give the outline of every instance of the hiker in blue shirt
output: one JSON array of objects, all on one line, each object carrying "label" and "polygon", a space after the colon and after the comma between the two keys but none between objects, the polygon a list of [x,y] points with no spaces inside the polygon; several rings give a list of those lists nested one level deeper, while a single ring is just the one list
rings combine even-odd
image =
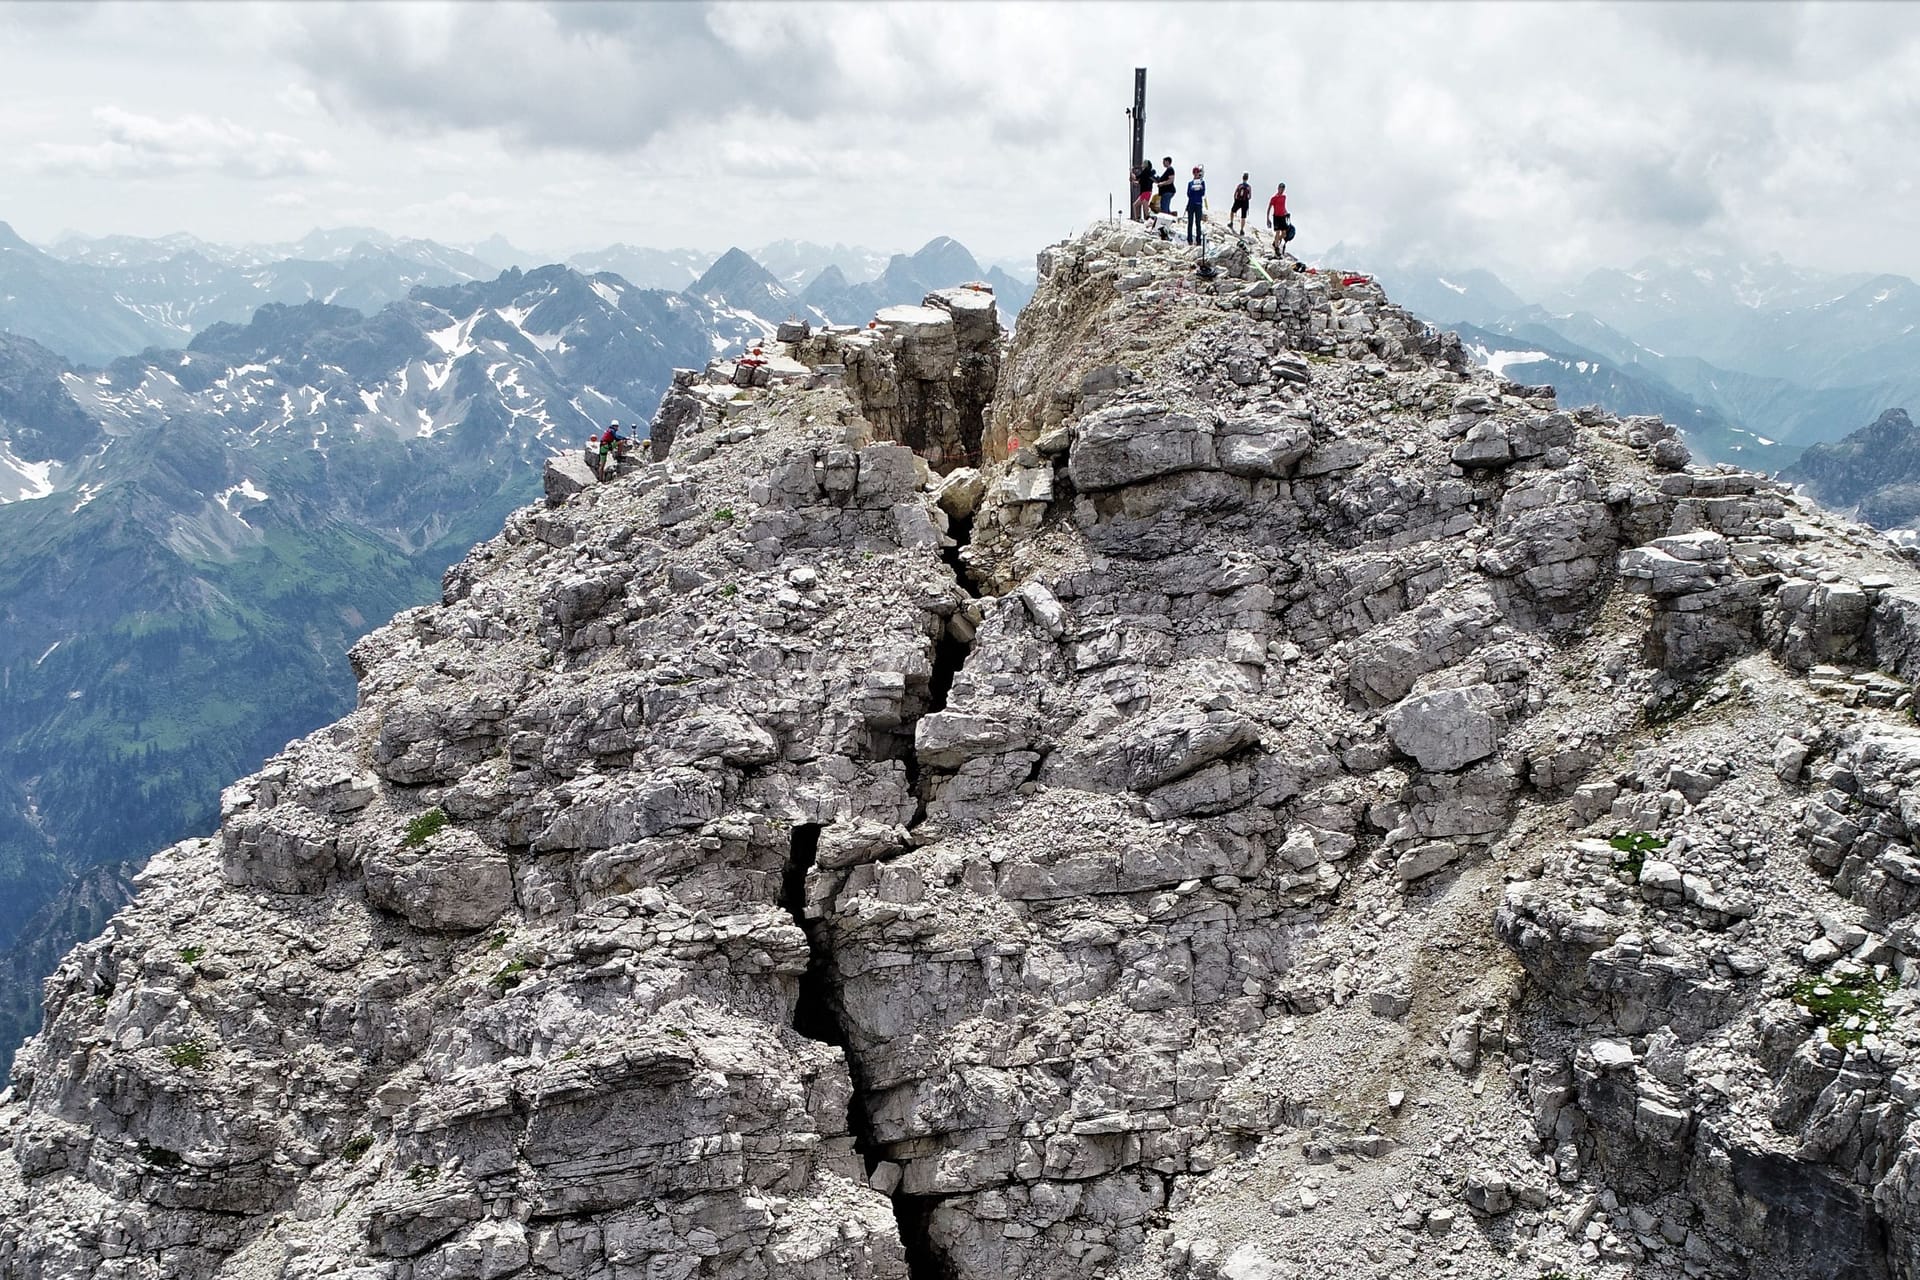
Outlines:
[{"label": "hiker in blue shirt", "polygon": [[1206,190],[1203,167],[1195,166],[1192,171],[1193,176],[1187,185],[1187,243],[1197,245],[1203,242],[1203,224]]}]

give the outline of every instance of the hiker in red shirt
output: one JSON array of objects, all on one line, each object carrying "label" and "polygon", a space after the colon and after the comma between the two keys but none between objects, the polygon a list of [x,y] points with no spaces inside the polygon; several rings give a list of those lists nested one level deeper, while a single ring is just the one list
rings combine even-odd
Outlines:
[{"label": "hiker in red shirt", "polygon": [[592,437],[590,448],[597,450],[597,464],[594,469],[597,475],[604,480],[617,474],[619,461],[626,453],[628,438],[620,435],[618,422],[614,420],[605,431]]},{"label": "hiker in red shirt", "polygon": [[1276,258],[1285,257],[1285,244],[1294,237],[1294,229],[1288,214],[1285,182],[1279,182],[1276,193],[1270,199],[1268,207],[1268,222],[1274,233],[1274,253]]}]

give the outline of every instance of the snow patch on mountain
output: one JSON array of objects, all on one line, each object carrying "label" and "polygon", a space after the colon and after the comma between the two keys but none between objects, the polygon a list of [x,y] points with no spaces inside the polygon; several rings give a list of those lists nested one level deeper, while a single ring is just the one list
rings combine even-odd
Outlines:
[{"label": "snow patch on mountain", "polygon": [[0,504],[44,498],[54,492],[53,475],[57,464],[51,461],[29,462],[18,457],[6,446],[0,444]]},{"label": "snow patch on mountain", "polygon": [[1505,371],[1511,366],[1549,361],[1550,357],[1544,352],[1536,350],[1493,350],[1481,345],[1467,347],[1468,352],[1476,362],[1501,376],[1505,376]]},{"label": "snow patch on mountain", "polygon": [[222,508],[244,521],[244,517],[234,511],[233,504],[236,497],[255,502],[266,501],[271,495],[257,487],[251,479],[244,479],[239,483],[229,487],[215,495],[215,499]]}]

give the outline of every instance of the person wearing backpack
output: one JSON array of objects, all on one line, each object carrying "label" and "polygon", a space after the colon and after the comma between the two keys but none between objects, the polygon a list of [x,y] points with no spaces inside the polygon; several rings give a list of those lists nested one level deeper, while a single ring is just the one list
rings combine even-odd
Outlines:
[{"label": "person wearing backpack", "polygon": [[1192,177],[1186,187],[1187,243],[1200,245],[1203,241],[1203,227],[1206,191],[1203,167],[1195,166],[1192,170]]},{"label": "person wearing backpack", "polygon": [[594,471],[603,480],[611,479],[618,471],[619,460],[625,456],[629,438],[619,435],[619,423],[614,420],[604,432],[593,437],[593,443],[597,448],[598,461]]},{"label": "person wearing backpack", "polygon": [[1163,159],[1164,169],[1158,174],[1157,185],[1159,200],[1158,212],[1170,214],[1172,201],[1176,190],[1175,174],[1172,160],[1169,155]]},{"label": "person wearing backpack", "polygon": [[1150,160],[1143,160],[1135,176],[1136,193],[1132,206],[1132,215],[1135,220],[1150,221],[1155,184],[1155,172]]},{"label": "person wearing backpack", "polygon": [[1286,244],[1294,238],[1294,228],[1288,213],[1285,182],[1280,182],[1274,196],[1270,199],[1268,209],[1268,221],[1274,232],[1274,254],[1276,259],[1284,258],[1286,251]]},{"label": "person wearing backpack", "polygon": [[1252,192],[1249,173],[1243,173],[1242,178],[1233,193],[1233,200],[1228,221],[1230,229],[1236,215],[1239,220],[1239,234],[1245,236],[1246,222],[1249,213]]}]

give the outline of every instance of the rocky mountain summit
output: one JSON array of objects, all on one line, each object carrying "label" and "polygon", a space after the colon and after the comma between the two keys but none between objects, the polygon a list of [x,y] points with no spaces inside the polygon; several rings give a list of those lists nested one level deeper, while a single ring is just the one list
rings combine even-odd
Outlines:
[{"label": "rocky mountain summit", "polygon": [[1920,541],[1920,434],[1905,409],[1889,409],[1869,424],[1838,441],[1808,448],[1782,478],[1807,486],[1807,491],[1825,505],[1856,514],[1860,519],[1910,545]]},{"label": "rocky mountain summit", "polygon": [[759,356],[678,374],[653,426],[654,459],[601,484],[569,457],[548,466],[548,495],[446,574],[442,603],[405,612],[354,647],[358,707],[225,792],[220,833],[156,855],[136,901],[63,963],[0,1105],[0,1276],[442,1280],[636,1276],[1276,1280],[1314,1275],[1904,1277],[1920,1274],[1920,1144],[1914,1139],[1920,742],[1908,686],[1920,672],[1920,574],[1886,542],[1753,473],[1694,467],[1665,422],[1558,407],[1550,389],[1502,381],[1357,277],[1270,274],[1234,245],[1201,280],[1186,250],[1105,225],[1040,255],[1042,283],[1009,345],[988,294],[948,289],[859,329],[794,327]]}]

